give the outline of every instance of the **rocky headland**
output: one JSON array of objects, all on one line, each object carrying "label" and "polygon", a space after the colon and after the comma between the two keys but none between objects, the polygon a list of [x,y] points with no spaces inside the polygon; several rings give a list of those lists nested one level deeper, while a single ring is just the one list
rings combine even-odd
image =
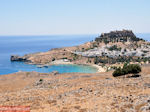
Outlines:
[{"label": "rocky headland", "polygon": [[103,33],[93,41],[77,46],[51,49],[50,51],[37,53],[29,54],[22,56],[14,56],[16,55],[11,56],[11,61],[22,61],[26,62],[30,64],[45,65],[50,65],[60,63],[67,64],[71,63],[72,64],[78,64],[93,65],[100,66],[101,69],[103,66],[103,71],[106,70],[110,69],[110,67],[123,65],[124,62],[133,63],[143,64],[147,63],[147,65],[150,61],[150,43],[146,41],[135,36],[135,34],[130,30],[123,30],[121,31],[112,31],[109,33]]}]

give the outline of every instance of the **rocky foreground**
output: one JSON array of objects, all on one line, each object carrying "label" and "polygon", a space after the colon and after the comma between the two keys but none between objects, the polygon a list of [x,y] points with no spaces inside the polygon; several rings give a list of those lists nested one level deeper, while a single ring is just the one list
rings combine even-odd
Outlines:
[{"label": "rocky foreground", "polygon": [[31,112],[149,112],[150,110],[150,66],[142,66],[142,72],[140,73],[140,77],[129,78],[121,77],[116,78],[112,77],[112,72],[101,73],[91,74],[81,74],[77,73],[63,74],[59,74],[55,72],[47,74],[48,73],[26,72],[20,72],[13,74],[0,76],[0,105],[8,105],[13,106],[23,105],[31,107]]}]

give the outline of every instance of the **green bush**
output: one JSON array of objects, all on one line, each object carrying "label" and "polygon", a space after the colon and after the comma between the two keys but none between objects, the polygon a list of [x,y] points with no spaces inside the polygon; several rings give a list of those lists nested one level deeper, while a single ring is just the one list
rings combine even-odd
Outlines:
[{"label": "green bush", "polygon": [[120,46],[118,49],[117,45],[114,45],[109,48],[108,49],[108,50],[113,51],[113,50],[120,51],[121,51],[121,50]]},{"label": "green bush", "polygon": [[99,62],[99,58],[96,56],[94,59],[94,64],[98,64]]},{"label": "green bush", "polygon": [[55,61],[55,58],[53,58],[52,61]]},{"label": "green bush", "polygon": [[40,79],[39,82],[42,82],[43,80],[44,79]]},{"label": "green bush", "polygon": [[121,70],[121,67],[117,68],[113,73],[114,78],[115,77],[124,75],[129,74],[136,74],[140,72],[141,72],[141,67],[137,64],[129,64],[131,65],[124,64],[123,68]]}]

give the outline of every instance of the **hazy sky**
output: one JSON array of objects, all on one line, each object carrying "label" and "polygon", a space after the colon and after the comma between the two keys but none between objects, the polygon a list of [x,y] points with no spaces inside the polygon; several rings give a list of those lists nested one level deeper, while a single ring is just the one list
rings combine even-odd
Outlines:
[{"label": "hazy sky", "polygon": [[63,34],[99,34],[102,32],[109,32],[110,30],[131,29],[135,32],[140,33],[146,32],[150,32],[150,0],[0,0],[0,35],[40,35]]}]

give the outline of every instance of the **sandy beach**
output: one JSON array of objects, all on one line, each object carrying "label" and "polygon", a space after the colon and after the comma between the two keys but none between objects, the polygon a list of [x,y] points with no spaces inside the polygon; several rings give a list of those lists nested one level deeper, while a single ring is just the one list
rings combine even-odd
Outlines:
[{"label": "sandy beach", "polygon": [[[70,62],[67,60],[62,60],[64,59],[60,60],[56,60],[51,62],[47,64],[39,65],[37,65],[37,67],[41,67],[53,65],[57,65],[66,64],[66,65],[70,64],[74,65],[72,64],[76,64],[77,63]],[[106,69],[101,66],[94,64],[82,64],[85,66],[92,66],[98,69],[97,72],[97,73],[102,72],[106,72]],[[80,65],[82,65],[81,63]],[[78,65],[79,64],[77,64],[77,65]]]}]

